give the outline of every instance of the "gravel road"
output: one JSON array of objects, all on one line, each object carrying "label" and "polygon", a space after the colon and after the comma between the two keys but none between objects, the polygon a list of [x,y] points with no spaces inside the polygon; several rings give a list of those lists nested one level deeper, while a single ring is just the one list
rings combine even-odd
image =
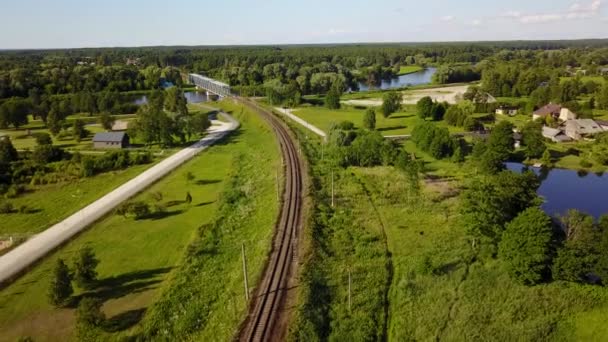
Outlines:
[{"label": "gravel road", "polygon": [[198,142],[172,155],[96,201],[57,224],[51,227],[20,245],[0,258],[0,284],[7,282],[17,276],[29,266],[66,241],[111,211],[122,202],[128,199],[141,191],[231,132],[238,128],[239,124],[234,118],[226,114],[222,114],[230,122],[212,121],[213,125],[208,130],[208,134]]}]

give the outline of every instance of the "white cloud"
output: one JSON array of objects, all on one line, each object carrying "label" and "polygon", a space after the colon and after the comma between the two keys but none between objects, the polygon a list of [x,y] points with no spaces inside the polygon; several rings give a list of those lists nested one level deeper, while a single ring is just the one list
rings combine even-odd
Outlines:
[{"label": "white cloud", "polygon": [[480,26],[482,25],[482,21],[480,19],[476,19],[472,21],[471,24],[473,26]]},{"label": "white cloud", "polygon": [[337,28],[330,28],[327,33],[330,35],[336,35],[349,33],[350,31],[345,29]]},{"label": "white cloud", "polygon": [[540,14],[538,15],[527,15],[519,17],[519,20],[521,23],[528,24],[545,23],[554,21],[558,21],[564,18],[563,17],[563,16],[559,14]]},{"label": "white cloud", "polygon": [[511,18],[520,18],[522,14],[520,13],[522,12],[514,11],[506,11],[502,16],[502,17]]},{"label": "white cloud", "polygon": [[448,15],[441,17],[440,20],[445,22],[449,22],[454,20],[454,16],[451,15]]},{"label": "white cloud", "polygon": [[516,11],[509,11],[503,14],[502,17],[514,19],[524,24],[536,24],[553,22],[563,20],[571,20],[588,19],[593,18],[599,15],[602,5],[602,0],[594,0],[588,3],[583,4],[579,2],[573,3],[568,9],[564,11],[541,13],[532,13],[526,14]]}]

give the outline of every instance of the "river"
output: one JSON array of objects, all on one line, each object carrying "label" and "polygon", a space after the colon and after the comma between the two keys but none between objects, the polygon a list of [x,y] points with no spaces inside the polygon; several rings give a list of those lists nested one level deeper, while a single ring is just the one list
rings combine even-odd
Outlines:
[{"label": "river", "polygon": [[[188,103],[194,103],[207,102],[209,99],[206,93],[207,92],[189,91],[183,93]],[[140,96],[136,96],[134,97],[132,102],[137,105],[142,105],[147,103],[148,102],[147,95],[142,95]]]},{"label": "river", "polygon": [[401,87],[421,85],[430,84],[432,81],[432,77],[436,72],[437,68],[430,67],[423,70],[417,72],[404,75],[401,75],[391,79],[383,80],[379,86],[370,86],[364,82],[359,82],[358,85],[360,91],[365,91],[379,89],[383,90],[388,89],[401,88]]},{"label": "river", "polygon": [[[560,169],[542,170],[538,168],[530,168],[541,177],[542,182],[540,187],[538,193],[545,201],[542,207],[549,215],[556,216],[566,213],[570,209],[576,209],[591,215],[597,218],[608,213],[608,175],[582,172],[572,170]],[[518,163],[506,163],[507,168],[513,171],[520,172],[526,167],[522,164]]]}]

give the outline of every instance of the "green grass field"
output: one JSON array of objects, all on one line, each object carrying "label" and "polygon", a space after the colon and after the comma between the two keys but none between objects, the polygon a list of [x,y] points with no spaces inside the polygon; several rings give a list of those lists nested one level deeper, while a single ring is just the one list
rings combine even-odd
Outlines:
[{"label": "green grass field", "polygon": [[16,208],[27,206],[32,212],[26,213],[0,214],[0,236],[20,235],[28,235],[38,233],[58,222],[101,197],[139,174],[154,164],[132,166],[125,170],[108,172],[89,178],[80,179],[72,182],[47,185],[32,186],[28,192],[8,201]]},{"label": "green grass field", "polygon": [[[605,322],[608,310],[608,288],[556,282],[530,287],[519,285],[509,277],[501,261],[492,257],[490,250],[474,248],[460,221],[459,209],[461,188],[477,171],[469,164],[458,165],[444,160],[438,161],[421,152],[409,141],[403,144],[405,149],[425,161],[425,172],[429,177],[423,183],[420,196],[409,192],[407,176],[392,167],[354,168],[335,172],[336,209],[330,215],[318,204],[315,219],[310,221],[308,242],[314,250],[312,259],[305,261],[302,291],[291,335],[301,341],[319,338],[333,340],[373,340],[383,335],[382,324],[385,317],[382,303],[388,303],[388,320],[385,332],[387,341],[475,340],[492,341],[601,341],[607,333]],[[306,149],[315,171],[317,203],[328,203],[330,188],[328,172],[324,172],[316,139],[311,139]],[[353,310],[348,311],[347,272],[351,269]],[[382,252],[382,236],[378,236],[378,231],[385,231],[388,254]],[[389,262],[390,272],[384,273],[379,257]],[[386,301],[383,282],[379,279],[390,281],[390,287]],[[366,238],[361,237],[361,231],[366,232]]]},{"label": "green grass field", "polygon": [[[357,109],[350,107],[344,107],[338,110],[331,110],[324,107],[302,107],[294,109],[293,113],[308,122],[326,132],[328,132],[332,124],[344,121],[350,121],[354,123],[357,128],[362,128],[362,123],[365,109]],[[414,106],[406,106],[404,111],[392,114],[389,118],[384,118],[377,108],[376,111],[376,129],[386,136],[393,135],[398,135],[411,134],[414,127],[422,121],[416,114]],[[446,127],[454,133],[463,131],[459,128],[449,126],[442,121],[436,124]]]},{"label": "green grass field", "polygon": [[425,69],[419,66],[413,65],[411,66],[400,66],[399,74],[397,75],[404,75],[413,73],[424,70]]},{"label": "green grass field", "polygon": [[[251,276],[250,286],[255,286],[268,250],[277,213],[275,174],[279,164],[278,149],[272,132],[261,119],[230,104],[225,104],[228,110],[232,110],[243,127],[224,141],[204,152],[136,197],[152,203],[151,192],[161,192],[167,209],[165,214],[156,218],[137,221],[113,215],[108,216],[40,263],[34,269],[0,292],[0,341],[13,341],[23,336],[30,336],[37,341],[74,340],[74,309],[54,309],[48,304],[46,296],[50,271],[57,257],[66,258],[71,265],[71,258],[81,246],[88,245],[93,248],[101,262],[98,268],[99,278],[103,287],[93,294],[104,300],[103,310],[117,331],[104,333],[101,339],[112,340],[140,333],[146,321],[146,310],[172,286],[166,279],[178,279],[186,247],[196,239],[198,228],[214,222],[218,207],[223,202],[222,192],[237,174],[246,180],[239,187],[251,200],[230,219],[238,223],[237,243],[229,247],[237,250],[236,263],[240,262],[240,242],[247,242]],[[213,270],[222,281],[201,280],[201,283],[219,285],[213,289],[207,288],[204,292],[217,314],[204,329],[209,335],[225,340],[230,338],[246,307],[242,294],[241,268],[224,268],[233,259],[220,259],[215,269],[205,264],[205,271]],[[239,316],[235,316],[231,295],[224,299],[223,293],[234,293],[241,295],[237,308]],[[187,191],[194,197],[191,206],[183,202]],[[185,176],[186,172],[192,172],[196,179],[188,184]],[[235,254],[228,250],[219,254],[223,256]],[[228,312],[233,320],[225,320]]]},{"label": "green grass field", "polygon": [[473,249],[459,221],[458,212],[458,197],[445,196],[445,192],[457,190],[461,183],[452,181],[430,182],[425,186],[425,194],[416,202],[395,199],[403,198],[404,189],[399,186],[404,183],[403,175],[391,168],[358,169],[355,175],[363,179],[380,214],[384,218],[394,271],[389,299],[390,309],[389,340],[579,340],[584,337],[592,341],[606,333],[605,320],[608,307],[608,292],[606,288],[556,282],[533,287],[522,286],[512,281],[506,273],[501,262]]}]

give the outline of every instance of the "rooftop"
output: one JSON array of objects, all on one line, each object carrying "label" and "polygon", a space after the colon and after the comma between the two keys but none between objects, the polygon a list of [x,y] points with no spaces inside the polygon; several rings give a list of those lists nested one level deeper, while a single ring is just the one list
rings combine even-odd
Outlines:
[{"label": "rooftop", "polygon": [[127,133],[124,132],[99,132],[101,133],[96,133],[94,137],[93,138],[93,142],[122,142]]},{"label": "rooftop", "polygon": [[562,108],[562,106],[557,104],[555,104],[551,103],[533,112],[534,115],[545,116],[550,114],[559,115]]},{"label": "rooftop", "polygon": [[598,133],[603,131],[602,127],[595,121],[591,119],[579,119],[575,120],[570,120],[566,122],[567,127],[571,128],[575,128],[579,133],[584,134],[593,134]]}]

